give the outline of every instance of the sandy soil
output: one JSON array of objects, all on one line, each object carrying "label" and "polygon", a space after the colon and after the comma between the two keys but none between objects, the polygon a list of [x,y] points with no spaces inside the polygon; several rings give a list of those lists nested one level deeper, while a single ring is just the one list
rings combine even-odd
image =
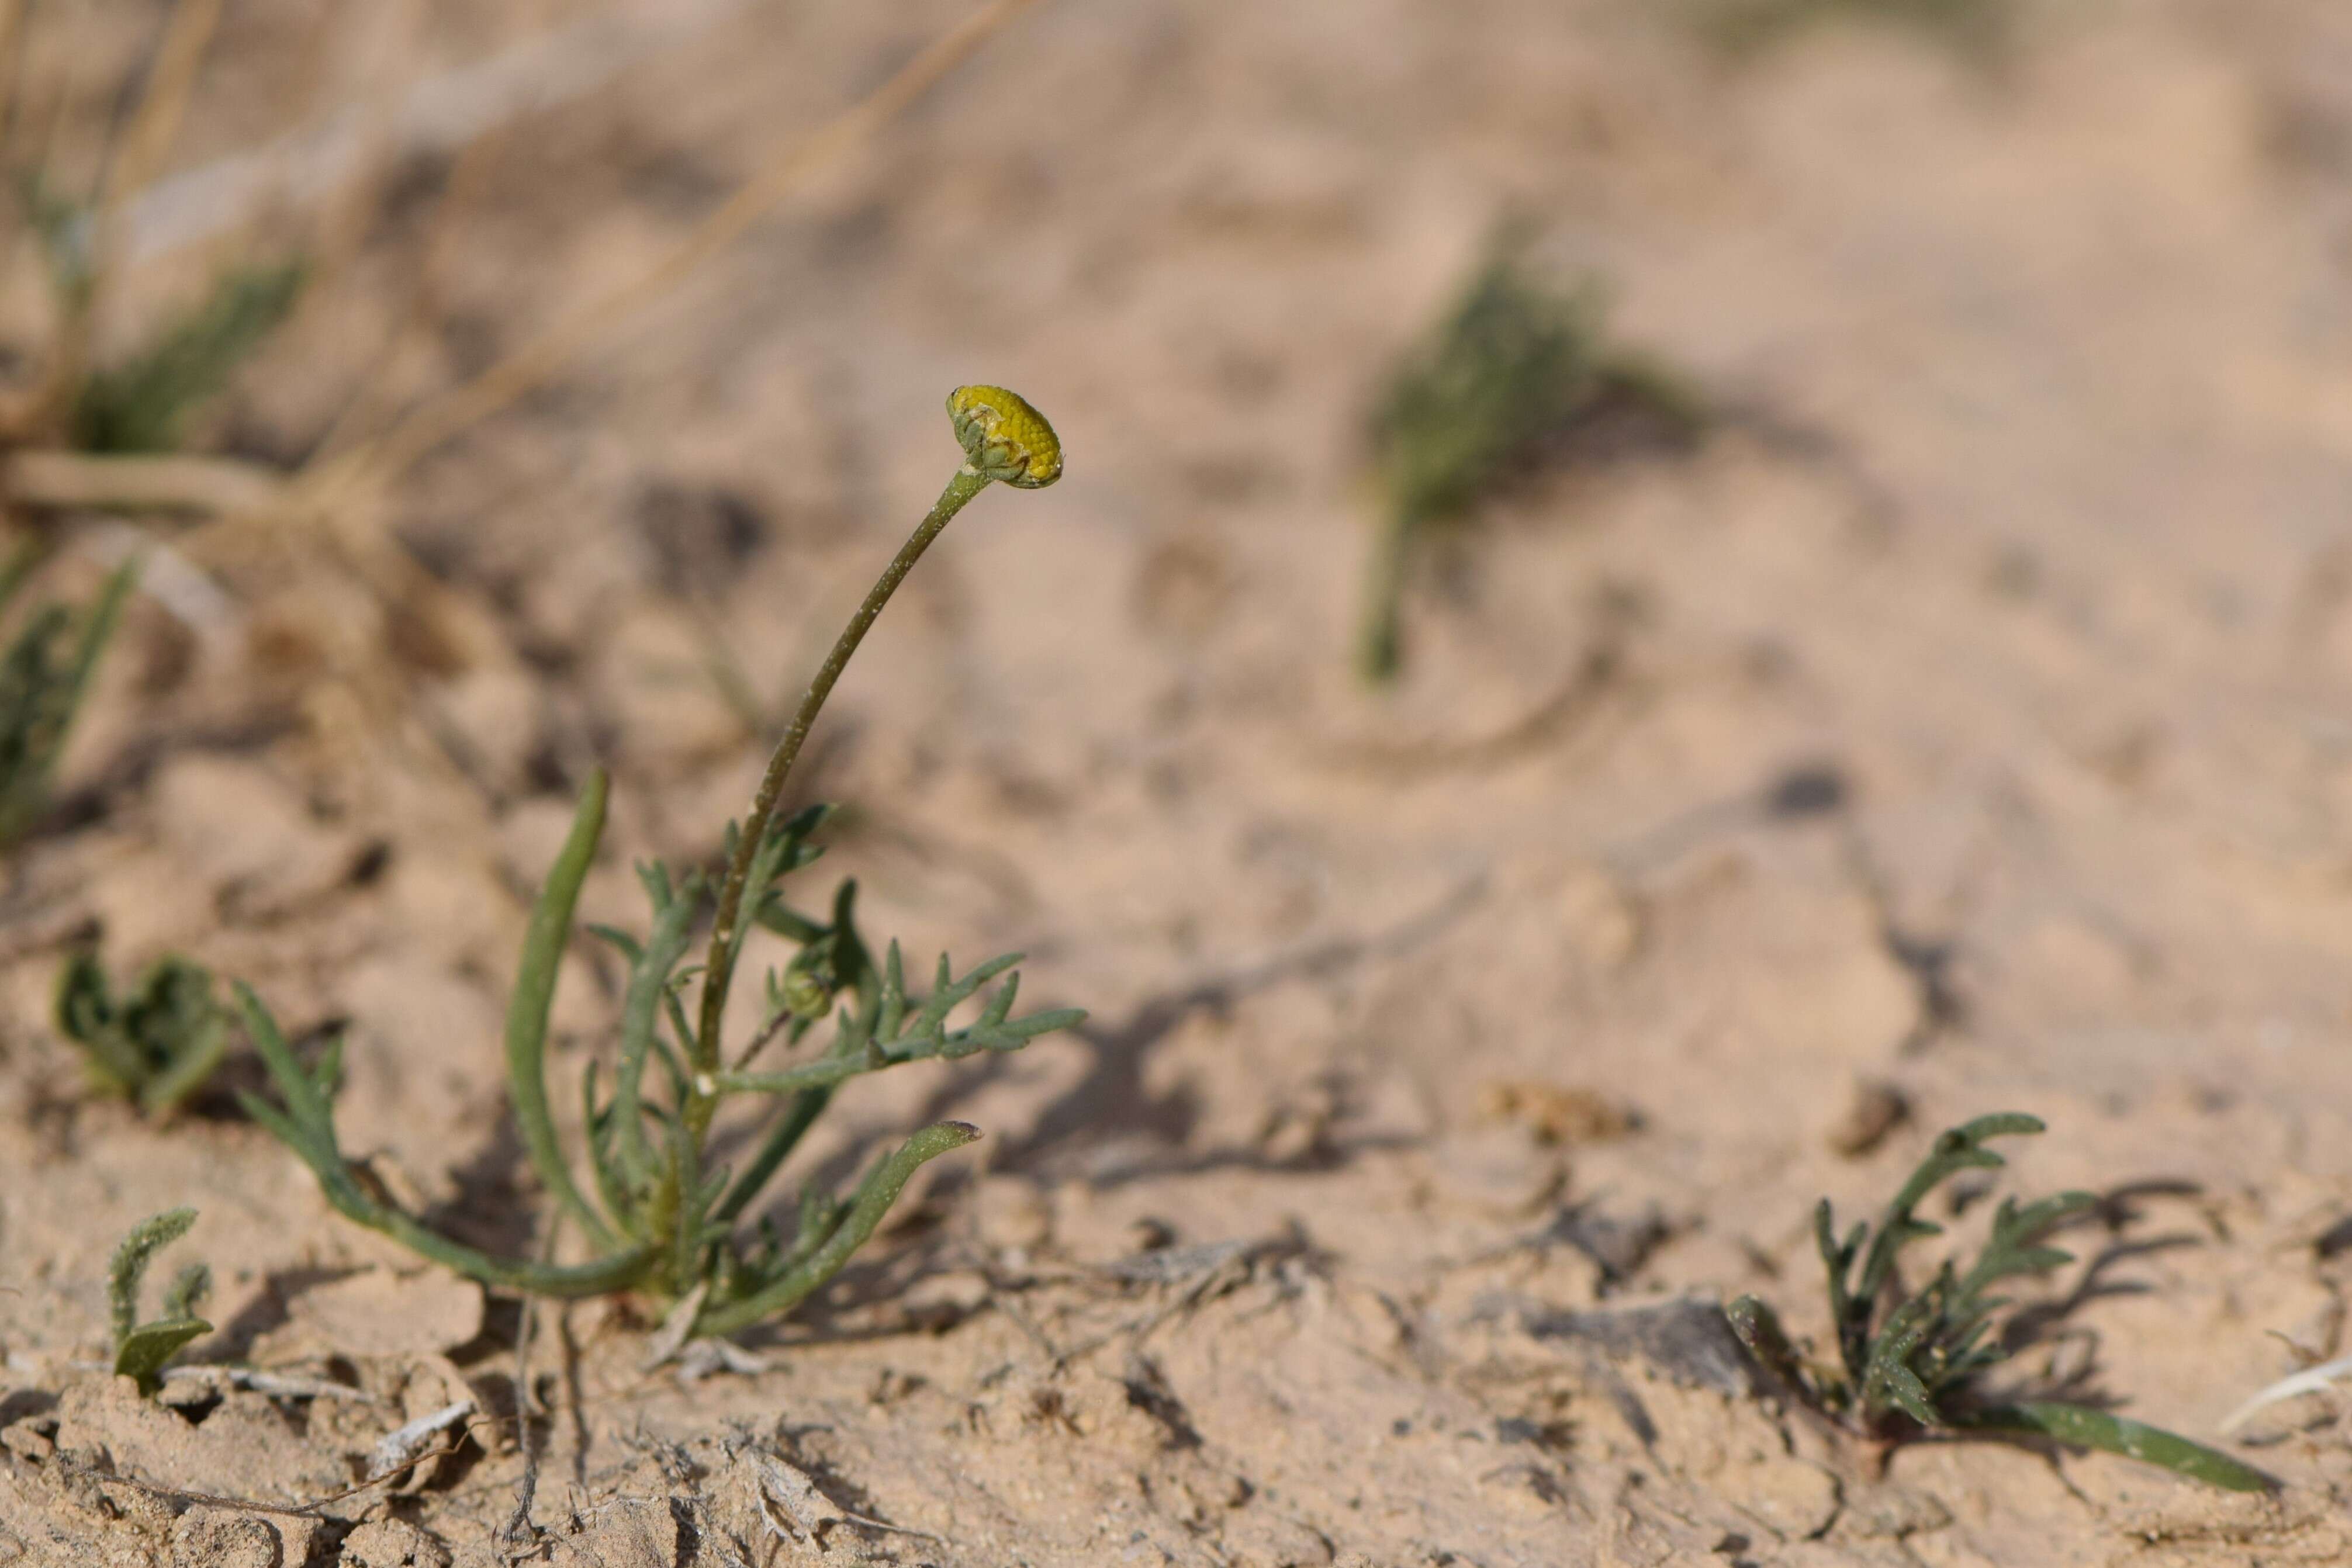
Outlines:
[{"label": "sandy soil", "polygon": [[[926,951],[1026,950],[1027,995],[1095,1018],[1015,1057],[863,1082],[806,1168],[834,1180],[915,1120],[950,1113],[987,1129],[826,1297],[757,1346],[767,1370],[694,1382],[638,1371],[647,1325],[619,1303],[545,1314],[533,1348],[541,1560],[558,1563],[2321,1564],[2352,1557],[2352,1452],[2331,1399],[2281,1406],[2236,1450],[2286,1483],[2275,1497],[2221,1497],[2118,1459],[1969,1442],[1874,1451],[1771,1400],[1677,1302],[1758,1291],[1808,1333],[1822,1323],[1809,1207],[1882,1198],[1943,1124],[2017,1108],[2052,1124],[2014,1157],[2016,1186],[2109,1193],[2022,1377],[2083,1376],[2132,1414],[2205,1438],[2250,1391],[2340,1345],[2352,1188],[2352,16],[2329,0],[2028,6],[2013,55],[1988,70],[1908,33],[1832,28],[1730,69],[1660,6],[1531,0],[1047,1],[909,116],[549,390],[434,455],[383,519],[471,619],[431,638],[293,547],[225,564],[211,620],[142,600],[72,753],[67,823],[19,853],[0,940],[0,1563],[489,1563],[523,1469],[509,1420],[427,1475],[296,1515],[163,1499],[112,1476],[290,1507],[352,1484],[392,1427],[463,1394],[511,1415],[520,1314],[336,1219],[292,1158],[228,1111],[158,1128],[89,1097],[44,1012],[61,945],[98,927],[116,965],[177,949],[257,985],[293,1027],[350,1024],[343,1126],[473,1237],[528,1249],[538,1207],[504,1117],[496,1034],[521,913],[590,762],[616,770],[616,816],[586,913],[635,924],[634,855],[705,856],[760,758],[702,669],[712,639],[778,704],[955,461],[939,402],[963,381],[1017,386],[1057,421],[1070,468],[1055,490],[984,495],[926,562],[841,690],[805,789],[857,804],[826,863],[864,879],[870,927]],[[372,189],[341,273],[212,416],[213,444],[298,459],[364,371],[392,402],[461,376],[653,256],[772,149],[824,120],[963,5],[728,7],[604,85]],[[1510,213],[1532,219],[1549,263],[1607,281],[1619,334],[1685,367],[1730,414],[1696,450],[1600,463],[1514,497],[1437,553],[1410,608],[1410,677],[1385,700],[1355,686],[1344,653],[1367,514],[1355,434],[1368,393]],[[99,1373],[106,1249],[139,1217],[188,1202],[220,1287],[196,1360],[331,1378],[368,1396],[142,1402]],[[290,5],[236,4],[174,166],[256,145],[369,79]],[[590,12],[430,6],[389,48],[407,81]],[[413,688],[415,746],[360,746],[370,717],[321,679],[346,633]],[[582,943],[558,1009],[566,1074],[609,1044],[618,974]],[[92,6],[83,57],[130,57],[153,7]],[[776,1476],[813,1478],[799,1542],[761,1516]],[[1879,1085],[1911,1113],[1864,1139],[1848,1124]],[[142,299],[202,273],[187,254],[142,273]],[[372,372],[385,330],[414,308],[428,327]]]}]

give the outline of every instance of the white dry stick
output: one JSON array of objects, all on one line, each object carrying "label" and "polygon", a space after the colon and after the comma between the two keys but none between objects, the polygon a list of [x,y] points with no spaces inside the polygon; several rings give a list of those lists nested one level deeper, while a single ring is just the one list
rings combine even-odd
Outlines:
[{"label": "white dry stick", "polygon": [[425,1457],[440,1435],[471,1418],[478,1406],[474,1400],[466,1398],[409,1422],[379,1440],[373,1453],[371,1475],[383,1476],[401,1469]]},{"label": "white dry stick", "polygon": [[704,1279],[677,1301],[649,1341],[640,1363],[640,1370],[649,1372],[658,1368],[677,1356],[692,1333],[711,1285],[709,1279]]},{"label": "white dry stick", "polygon": [[257,1392],[274,1398],[327,1398],[374,1403],[376,1397],[361,1389],[321,1378],[236,1367],[205,1364],[189,1364],[165,1368],[160,1375],[163,1385],[192,1384],[211,1391],[232,1389]]},{"label": "white dry stick", "polygon": [[771,1369],[770,1360],[724,1339],[705,1338],[689,1343],[677,1357],[676,1379],[680,1387],[689,1388],[708,1378],[723,1372],[744,1376],[756,1376]]},{"label": "white dry stick", "polygon": [[128,523],[112,523],[92,533],[93,551],[110,567],[136,557],[140,561],[139,586],[150,597],[201,638],[220,639],[239,629],[245,619],[238,605],[207,571],[169,543]]},{"label": "white dry stick", "polygon": [[2256,1414],[2270,1405],[2307,1394],[2326,1391],[2339,1379],[2352,1373],[2352,1357],[2343,1357],[2295,1373],[2262,1389],[2221,1422],[2220,1430],[2226,1435],[2239,1428]]}]

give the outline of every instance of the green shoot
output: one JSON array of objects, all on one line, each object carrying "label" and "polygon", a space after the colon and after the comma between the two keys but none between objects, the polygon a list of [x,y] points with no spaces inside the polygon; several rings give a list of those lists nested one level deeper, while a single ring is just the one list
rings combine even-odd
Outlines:
[{"label": "green shoot", "polygon": [[1506,249],[1488,261],[1433,336],[1397,370],[1372,417],[1370,434],[1383,507],[1369,570],[1359,634],[1358,661],[1364,678],[1380,683],[1394,678],[1401,662],[1400,605],[1414,539],[1425,528],[1466,514],[1507,481],[1540,465],[1567,437],[1630,413],[1677,438],[1696,432],[1706,417],[1696,396],[1653,363],[1603,344],[1598,306],[1589,294],[1563,295],[1532,275]]},{"label": "green shoot", "polygon": [[[651,917],[643,936],[595,926],[629,967],[610,1074],[587,1073],[581,1113],[587,1180],[576,1180],[549,1101],[544,1051],[557,971],[605,821],[607,788],[602,772],[592,775],[530,924],[504,1033],[509,1095],[530,1159],[552,1204],[575,1223],[592,1256],[574,1264],[496,1258],[442,1235],[355,1176],[340,1146],[331,1107],[339,1067],[333,1049],[315,1066],[299,1059],[257,997],[239,987],[241,1012],[278,1097],[243,1096],[248,1113],[297,1152],[338,1212],[469,1277],[494,1285],[560,1298],[637,1291],[667,1303],[691,1302],[691,1333],[726,1335],[782,1315],[834,1278],[875,1231],[919,1167],[980,1135],[962,1123],[944,1122],[914,1133],[845,1199],[810,1192],[789,1239],[763,1218],[746,1232],[740,1224],[835,1093],[853,1078],[916,1061],[1013,1051],[1084,1018],[1076,1009],[1013,1016],[1017,956],[995,958],[959,976],[944,956],[928,993],[910,991],[895,942],[878,965],[855,921],[855,883],[844,882],[822,919],[787,903],[781,883],[814,862],[827,808],[779,812],[790,769],[833,685],[891,594],[950,518],[991,482],[1036,489],[1060,476],[1060,447],[1049,425],[1019,397],[996,387],[963,387],[948,402],[965,458],[930,513],[886,569],[818,671],[765,771],[745,821],[727,828],[723,870],[640,865]],[[755,1027],[727,1030],[732,977],[755,932],[789,943],[793,956],[769,971]],[[740,1102],[757,1109],[740,1169],[712,1161],[709,1145],[722,1109]],[[829,1015],[835,1024],[830,1044],[789,1066],[758,1067],[762,1052],[794,1050]],[[709,946],[698,967],[680,967],[707,917]],[[977,1001],[971,1021],[950,1028],[950,1014]]]},{"label": "green shoot", "polygon": [[230,1017],[215,998],[213,976],[202,967],[171,955],[149,966],[123,997],[113,994],[103,967],[94,954],[84,950],[68,957],[57,980],[53,1011],[58,1031],[84,1050],[92,1077],[103,1091],[131,1098],[150,1116],[168,1114],[207,1080],[226,1052]]},{"label": "green shoot", "polygon": [[113,1252],[109,1270],[109,1294],[113,1371],[135,1378],[142,1392],[152,1395],[160,1385],[163,1367],[188,1343],[211,1331],[213,1325],[197,1315],[210,1287],[210,1270],[202,1263],[188,1265],[164,1293],[161,1318],[140,1322],[138,1301],[146,1270],[154,1255],[186,1234],[197,1218],[195,1209],[184,1207],[152,1217],[134,1228]]},{"label": "green shoot", "polygon": [[2009,43],[2015,24],[2014,0],[1696,0],[1696,20],[1703,36],[1721,52],[1737,59],[1755,56],[1812,27],[1847,21],[1905,26],[1939,41],[1969,58],[1987,64],[1996,60]]},{"label": "green shoot", "polygon": [[[18,840],[47,810],[54,771],[97,665],[110,640],[133,581],[134,569],[127,564],[110,576],[92,604],[78,614],[60,603],[38,605],[0,653],[0,849]],[[44,553],[38,541],[27,541],[0,569],[0,613],[19,592]]]},{"label": "green shoot", "polygon": [[79,387],[71,413],[70,444],[80,450],[101,453],[160,452],[178,446],[186,417],[224,386],[230,376],[289,314],[301,287],[302,269],[295,264],[236,269],[219,277],[207,298],[160,334],[156,340],[121,363],[93,372]]},{"label": "green shoot", "polygon": [[2267,1490],[2270,1478],[2219,1451],[2105,1411],[2067,1403],[2005,1398],[1981,1388],[1979,1379],[2011,1353],[1996,1324],[2010,1301],[1989,1291],[2005,1280],[2043,1276],[2072,1260],[2070,1254],[2042,1243],[2052,1228],[2095,1206],[2092,1194],[2070,1191],[2021,1207],[2006,1197],[1995,1212],[1986,1246],[1965,1270],[1947,1260],[1922,1289],[1907,1290],[1897,1273],[1898,1254],[1910,1243],[1940,1234],[1941,1228],[1916,1216],[1930,1191],[1958,1172],[2006,1164],[1987,1144],[1995,1137],[2041,1133],[2044,1124],[2032,1115],[2004,1113],[1980,1117],[1942,1134],[1874,1227],[1859,1222],[1841,1238],[1826,1198],[1815,1210],[1816,1242],[1824,1263],[1838,1362],[1824,1368],[1800,1355],[1769,1307],[1755,1297],[1740,1297],[1726,1310],[1735,1330],[1762,1364],[1814,1404],[1870,1435],[1895,1438],[1914,1430],[1980,1430],[2024,1433],[2140,1459],[2210,1485],[2238,1490]]}]

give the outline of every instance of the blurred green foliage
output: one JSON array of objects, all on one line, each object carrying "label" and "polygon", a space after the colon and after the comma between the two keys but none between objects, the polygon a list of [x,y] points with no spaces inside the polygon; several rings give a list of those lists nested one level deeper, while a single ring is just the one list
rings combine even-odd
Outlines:
[{"label": "blurred green foliage", "polygon": [[57,981],[53,1012],[58,1030],[85,1051],[93,1078],[107,1091],[133,1098],[149,1115],[170,1112],[203,1084],[226,1053],[229,1017],[215,998],[214,977],[205,967],[176,956],[166,956],[148,967],[126,993],[117,997],[97,956],[85,950],[68,956]]},{"label": "blurred green foliage", "polygon": [[302,286],[302,267],[289,263],[235,269],[222,276],[204,300],[167,328],[151,344],[119,362],[91,372],[78,391],[71,412],[71,444],[79,450],[101,453],[167,452],[179,444],[187,416],[223,388],[231,374],[290,313]]},{"label": "blurred green foliage", "polygon": [[[90,679],[115,627],[135,574],[128,563],[110,576],[94,602],[80,613],[54,601],[35,608],[0,653],[0,850],[18,840],[47,807],[50,780]],[[47,551],[39,540],[23,543],[0,569],[0,614],[17,597]]]},{"label": "blurred green foliage", "polygon": [[2010,41],[2015,22],[2015,0],[1692,0],[1697,25],[1710,42],[1734,58],[1754,56],[1815,26],[1852,22],[1891,25],[1913,29],[1982,62],[1997,58]]},{"label": "blurred green foliage", "polygon": [[1705,424],[1706,410],[1695,389],[1652,360],[1607,342],[1602,308],[1592,288],[1563,291],[1538,277],[1508,246],[1496,249],[1428,337],[1394,371],[1371,414],[1369,434],[1383,508],[1361,607],[1357,660],[1367,680],[1392,679],[1401,664],[1401,602],[1415,537],[1427,527],[1463,516],[1513,479],[1578,454],[1578,437],[1632,432],[1685,438]]}]

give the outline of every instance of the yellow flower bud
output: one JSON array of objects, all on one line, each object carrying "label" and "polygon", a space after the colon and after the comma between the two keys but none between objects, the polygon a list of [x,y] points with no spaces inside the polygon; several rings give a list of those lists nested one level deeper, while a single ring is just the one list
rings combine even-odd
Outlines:
[{"label": "yellow flower bud", "polygon": [[1024,488],[1039,488],[1055,483],[1062,474],[1062,455],[1057,436],[1044,416],[1018,394],[999,386],[961,386],[950,395],[947,405],[958,441],[967,454],[967,466],[986,478]]}]

